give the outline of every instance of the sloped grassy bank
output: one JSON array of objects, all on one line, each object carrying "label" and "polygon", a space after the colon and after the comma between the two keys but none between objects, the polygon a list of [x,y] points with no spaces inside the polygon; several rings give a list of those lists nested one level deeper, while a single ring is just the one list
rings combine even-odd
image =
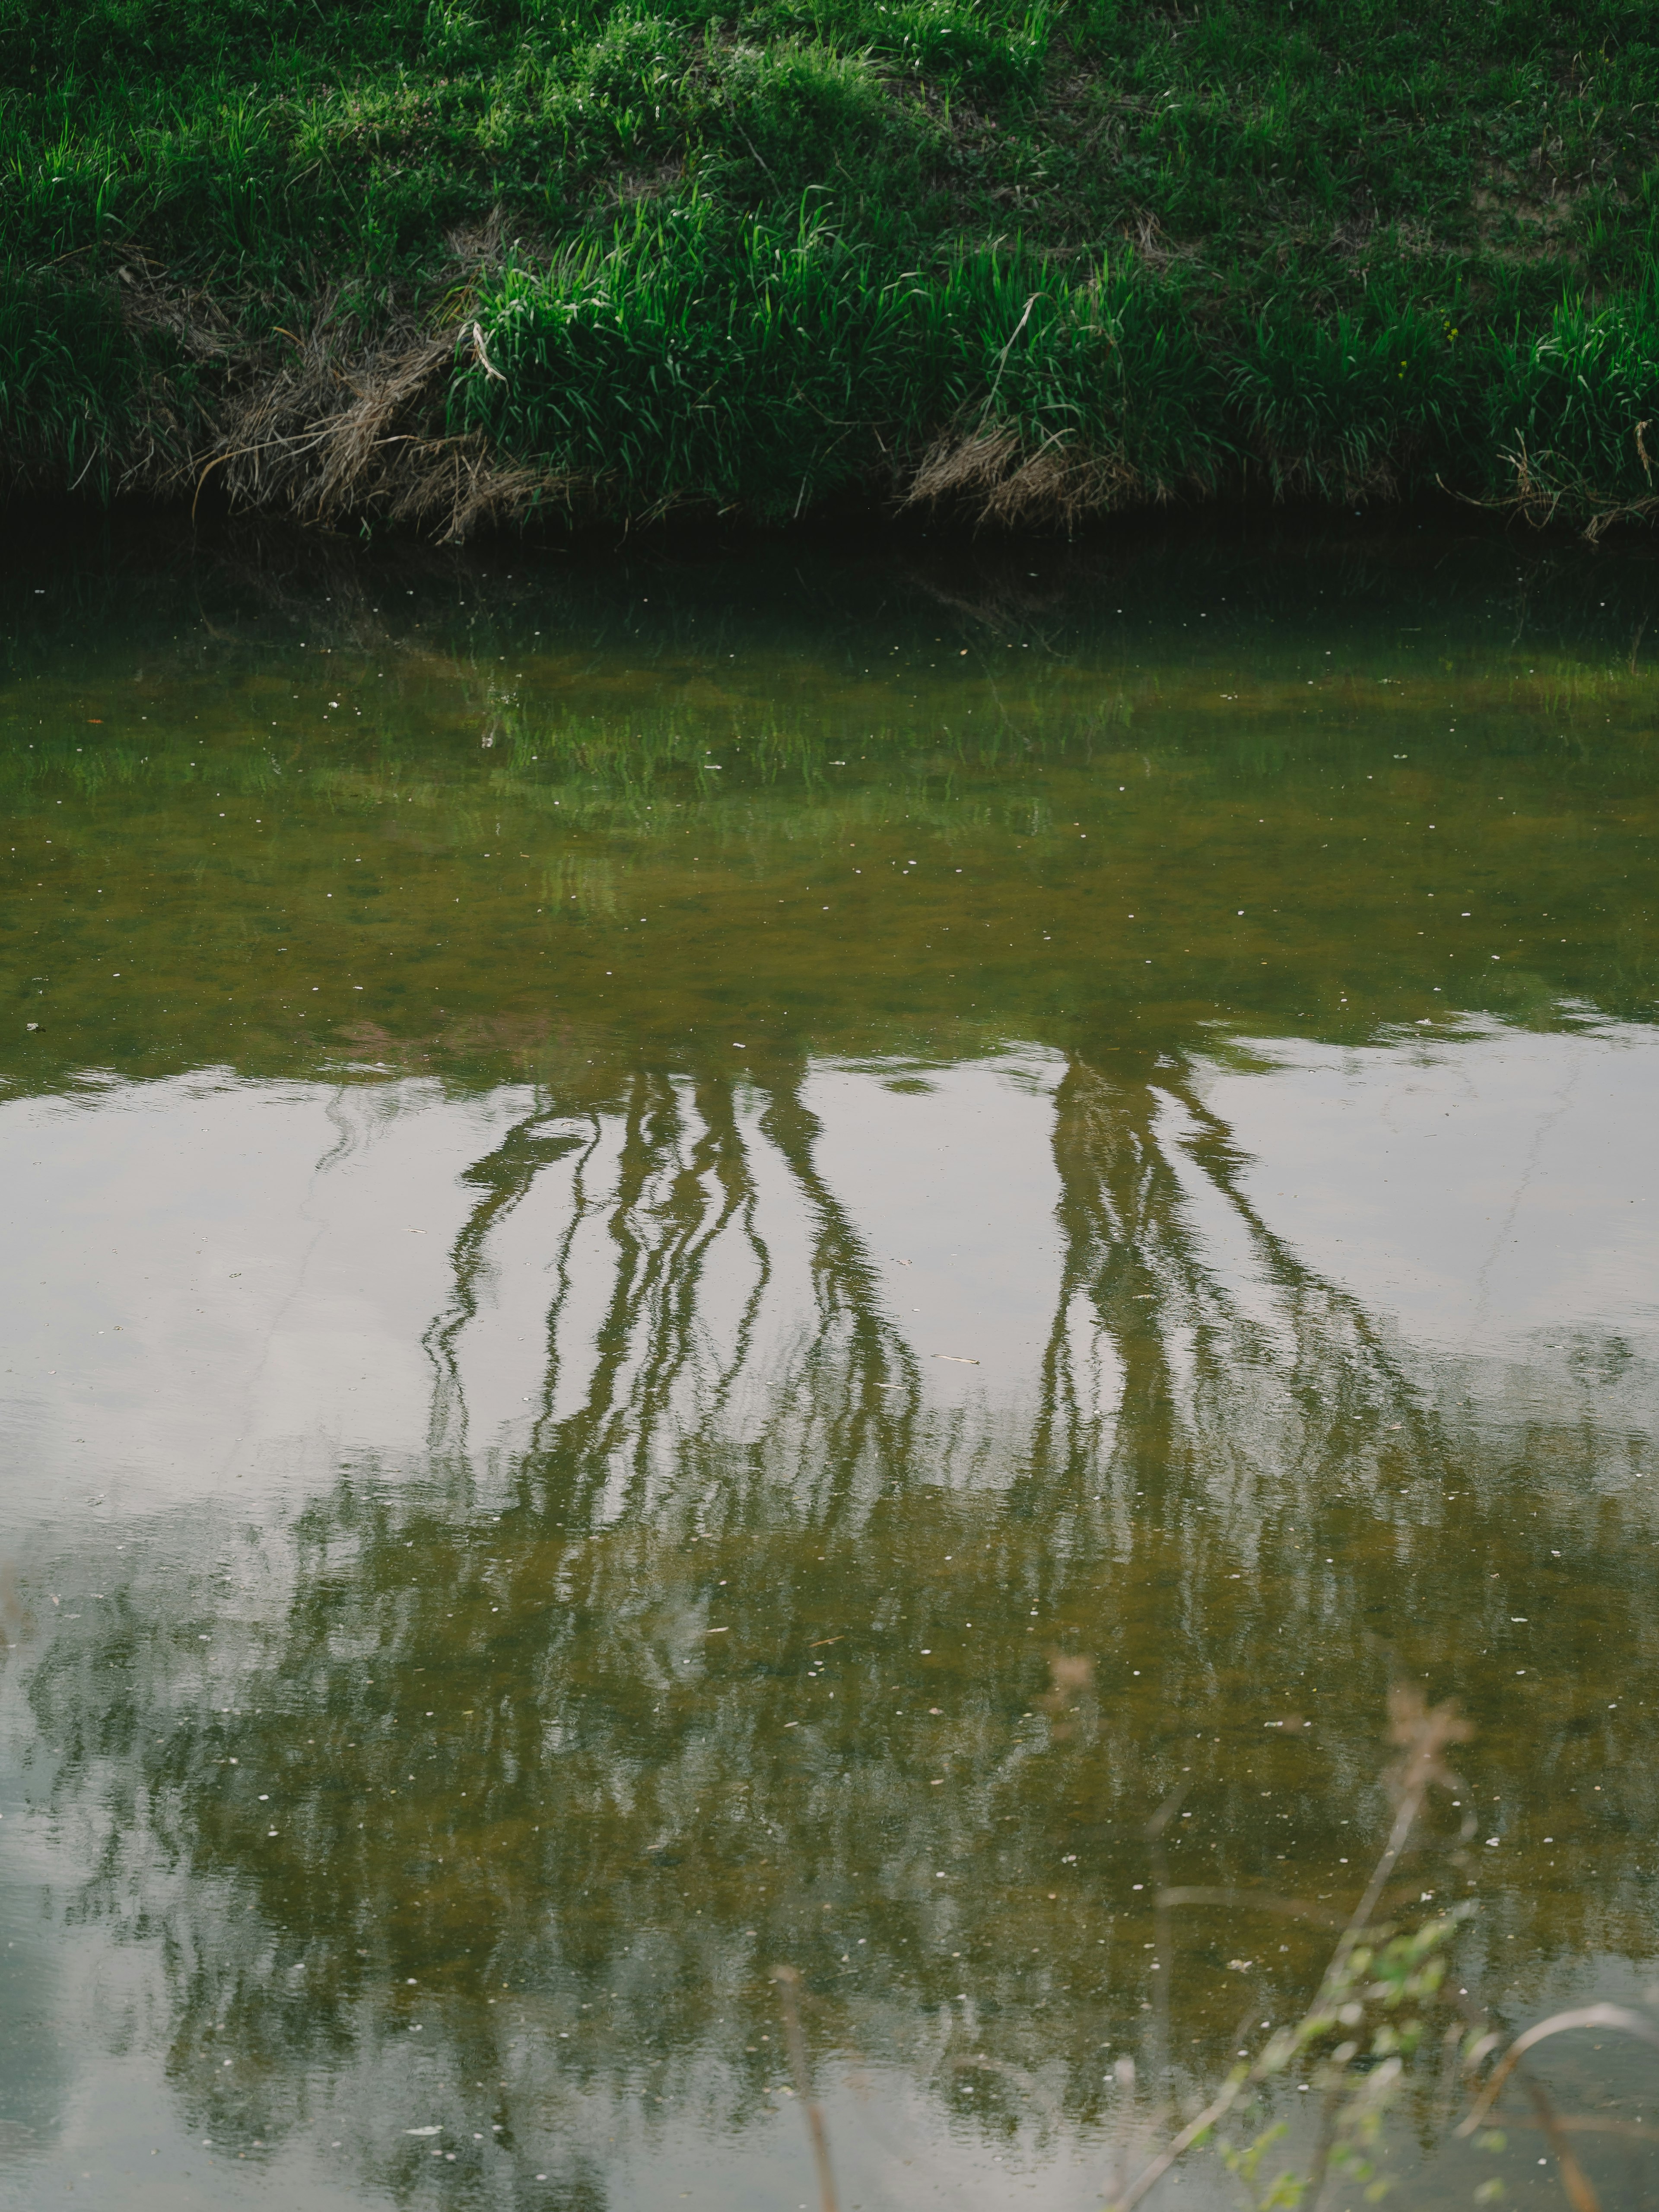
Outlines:
[{"label": "sloped grassy bank", "polygon": [[1309,495],[1354,504],[1430,488],[1592,529],[1659,512],[1658,21],[1644,0],[1450,0],[1433,12],[1346,0],[1158,6],[1147,1],[781,0],[739,9],[548,0],[0,0],[0,471],[8,487],[209,496],[334,524],[392,520],[450,535],[540,512],[635,521],[687,507],[776,520],[836,503],[940,508],[978,522],[1053,525],[1170,498]]}]

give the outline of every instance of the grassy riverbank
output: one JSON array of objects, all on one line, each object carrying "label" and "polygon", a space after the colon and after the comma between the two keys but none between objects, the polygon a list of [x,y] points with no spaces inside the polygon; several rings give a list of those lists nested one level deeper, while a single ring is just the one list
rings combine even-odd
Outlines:
[{"label": "grassy riverbank", "polygon": [[976,520],[1051,524],[1172,497],[1304,496],[1358,503],[1433,487],[1591,526],[1659,510],[1659,297],[1651,271],[1659,207],[1659,30],[1642,0],[1455,0],[1422,14],[1357,0],[1158,6],[1146,0],[772,0],[722,13],[700,0],[632,7],[586,0],[0,0],[5,161],[0,170],[0,465],[8,486],[210,495],[337,524],[389,519],[452,532],[543,509],[635,520],[685,506],[778,520],[830,504],[917,505]]}]

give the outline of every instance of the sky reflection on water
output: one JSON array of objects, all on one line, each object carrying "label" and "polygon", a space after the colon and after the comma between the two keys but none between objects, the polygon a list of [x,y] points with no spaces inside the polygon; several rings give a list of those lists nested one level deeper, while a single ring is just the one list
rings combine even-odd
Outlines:
[{"label": "sky reflection on water", "polygon": [[[1458,590],[1379,551],[1233,564],[1185,551],[976,585],[879,566],[776,576],[334,568],[332,595],[234,563],[130,585],[118,548],[48,571],[80,628],[31,608],[10,638],[12,876],[0,889],[13,1027],[0,1058],[4,1829],[0,1898],[15,2002],[0,2051],[1,2203],[166,2204],[792,2205],[810,2196],[770,1966],[799,1966],[847,2203],[1097,2204],[1116,2160],[1310,1987],[1322,1952],[1308,1927],[1199,1906],[1160,1927],[1157,1881],[1352,1899],[1383,1824],[1379,1717],[1391,1678],[1462,1698],[1480,1731],[1462,1763],[1480,1833],[1443,1805],[1413,1881],[1480,1906],[1455,1951],[1457,1978],[1510,2027],[1588,1993],[1646,2004],[1655,1966],[1652,1572],[1656,1292],[1649,686],[1570,565],[1516,579],[1511,555],[1468,550]],[[1554,2185],[1522,2126],[1504,2154],[1418,2155],[1403,2120],[1389,2154],[1419,2203],[1461,2202],[1493,2164],[1522,2201]],[[1583,2118],[1644,2113],[1644,2061],[1564,2047],[1545,2069]],[[1644,2137],[1585,2136],[1605,2203],[1636,2205],[1654,2179]],[[1235,2202],[1212,2160],[1166,2201]],[[1184,1787],[1157,1851],[1147,1818]]]}]

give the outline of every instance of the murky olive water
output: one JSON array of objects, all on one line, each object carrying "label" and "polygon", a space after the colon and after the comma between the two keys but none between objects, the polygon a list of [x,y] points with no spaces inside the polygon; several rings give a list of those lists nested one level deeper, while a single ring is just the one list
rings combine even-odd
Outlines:
[{"label": "murky olive water", "polygon": [[[1353,1905],[1388,1830],[1383,1707],[1391,1681],[1460,1701],[1477,1729],[1388,1899],[1409,1918],[1474,1902],[1448,1953],[1466,2016],[1506,2034],[1566,2004],[1659,2002],[1656,1523],[1659,762],[1649,558],[1396,536],[1000,556],[763,555],[700,565],[542,552],[462,559],[131,534],[10,555],[0,700],[0,2204],[205,2208],[817,2206],[774,1966],[792,1965],[842,2207],[1097,2205],[1316,1984],[1329,1929],[1236,1899],[1153,1905],[1165,1885]],[[1564,2201],[1533,2106],[1509,2094],[1503,2148],[1447,2142],[1443,2009],[1375,2157],[1412,2204]],[[1659,2194],[1659,2057],[1594,2027],[1536,2055],[1604,2206]],[[1314,2156],[1319,2093],[1293,2068],[1267,2096],[1290,2130],[1247,2189],[1200,2149],[1153,2202],[1254,2203]],[[1372,2184],[1337,2176],[1322,2203],[1346,2212]]]}]

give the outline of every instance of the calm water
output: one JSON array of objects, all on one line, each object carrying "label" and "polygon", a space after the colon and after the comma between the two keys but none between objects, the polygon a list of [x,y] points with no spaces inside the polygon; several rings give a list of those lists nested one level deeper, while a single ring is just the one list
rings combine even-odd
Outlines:
[{"label": "calm water", "polygon": [[[10,552],[0,677],[0,2205],[645,2211],[818,2204],[772,1967],[793,1965],[843,2208],[1095,2206],[1316,1984],[1329,1933],[1235,1901],[1154,1908],[1161,1883],[1354,1905],[1386,1831],[1384,1701],[1391,1680],[1459,1699],[1477,1729],[1389,1899],[1419,1917],[1467,1900],[1448,1989],[1504,2036],[1565,2004],[1659,2004],[1659,762],[1651,559],[1399,535],[990,558],[769,553],[718,565],[507,553],[481,560],[133,534]],[[1659,2198],[1659,2054],[1597,2030],[1553,2040],[1537,2061],[1604,2206]],[[1413,2205],[1565,2202],[1526,2098],[1507,2098],[1504,2148],[1443,2146],[1441,2013],[1379,2154]],[[1254,2203],[1315,2132],[1305,2068],[1273,2093],[1290,2131],[1247,2193],[1200,2151],[1156,2204]]]}]

